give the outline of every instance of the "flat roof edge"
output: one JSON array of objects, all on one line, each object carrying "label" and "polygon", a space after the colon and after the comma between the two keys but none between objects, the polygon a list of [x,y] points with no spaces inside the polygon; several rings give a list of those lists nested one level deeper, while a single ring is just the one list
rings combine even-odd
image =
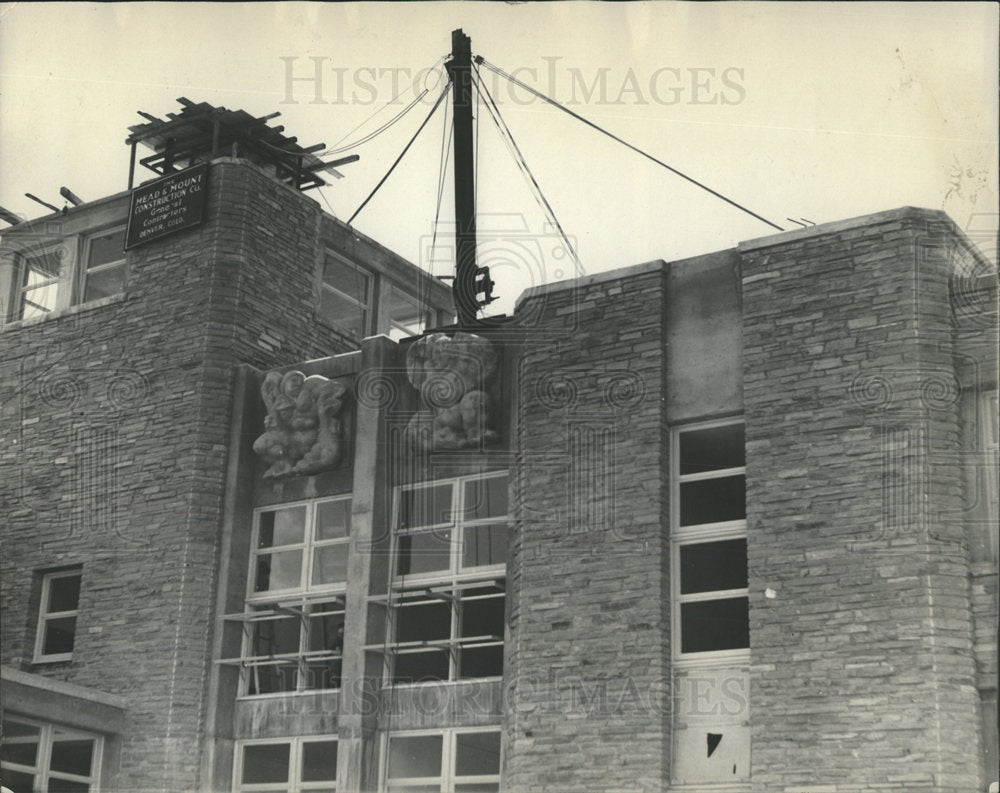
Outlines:
[{"label": "flat roof edge", "polygon": [[529,299],[562,291],[585,287],[604,282],[642,275],[663,270],[666,266],[666,262],[660,258],[647,262],[592,274],[531,287],[522,292],[515,302],[514,311],[516,312],[523,302]]},{"label": "flat roof edge", "polygon": [[944,211],[910,206],[906,206],[893,209],[815,225],[805,228],[796,229],[740,242],[737,247],[740,252],[744,252],[793,242],[827,234],[833,234],[854,229],[902,220],[918,220],[944,222],[951,225],[956,233],[961,235],[961,231],[954,222]]}]

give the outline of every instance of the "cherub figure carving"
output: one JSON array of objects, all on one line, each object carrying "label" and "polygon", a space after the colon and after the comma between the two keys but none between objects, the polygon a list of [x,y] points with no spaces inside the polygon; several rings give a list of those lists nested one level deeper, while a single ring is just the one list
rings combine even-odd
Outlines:
[{"label": "cherub figure carving", "polygon": [[337,417],[343,406],[347,387],[344,383],[318,375],[306,376],[298,371],[291,371],[282,375],[273,371],[267,374],[260,390],[268,411],[265,421],[265,432],[254,443],[254,451],[271,465],[264,474],[264,478],[277,478],[294,475],[311,474],[334,468],[341,459],[343,430],[341,420]]},{"label": "cherub figure carving", "polygon": [[421,409],[411,418],[406,431],[407,438],[419,448],[452,449],[475,447],[495,442],[498,434],[491,428],[491,400],[484,388],[497,369],[497,354],[487,340],[476,335],[459,332],[452,336],[437,334],[426,336],[411,344],[407,352],[407,372],[410,382],[420,393]]}]

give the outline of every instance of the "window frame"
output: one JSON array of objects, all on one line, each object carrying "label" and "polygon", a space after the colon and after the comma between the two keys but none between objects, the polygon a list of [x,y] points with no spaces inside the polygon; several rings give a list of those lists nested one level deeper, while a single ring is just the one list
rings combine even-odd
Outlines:
[{"label": "window frame", "polygon": [[[41,575],[41,597],[39,604],[33,659],[34,664],[63,662],[72,660],[76,645],[77,633],[77,623],[80,612],[78,595],[76,608],[71,610],[56,612],[48,612],[52,582],[57,579],[74,577],[79,579],[81,595],[83,574],[82,565],[73,568],[46,572]],[[46,624],[49,620],[70,618],[74,618],[73,649],[67,653],[44,653],[44,648],[46,632]]]},{"label": "window frame", "polygon": [[[331,742],[338,743],[338,761],[339,759],[339,739],[337,734],[245,739],[236,741],[233,757],[232,793],[252,793],[256,791],[263,793],[303,793],[310,790],[337,791],[337,774],[335,769],[334,779],[308,782],[302,780],[303,745],[308,743]],[[249,746],[284,744],[289,745],[289,765],[288,778],[283,787],[280,783],[242,783],[244,751]]]},{"label": "window frame", "polygon": [[[500,791],[505,750],[502,727],[498,725],[475,727],[461,727],[438,729],[419,729],[386,731],[382,737],[382,750],[385,761],[381,765],[378,791],[385,793],[390,789],[389,764],[390,741],[394,738],[442,736],[441,773],[438,777],[401,777],[390,781],[394,789],[420,788],[436,784],[442,793],[452,793],[457,785],[484,784],[495,784]],[[495,733],[500,736],[500,754],[498,760],[498,773],[489,775],[472,775],[458,776],[455,771],[455,762],[457,758],[457,742],[459,735],[474,734]]]},{"label": "window frame", "polygon": [[[315,540],[315,521],[319,504],[345,501],[349,503],[348,512],[350,517],[353,504],[353,494],[339,494],[337,495],[264,506],[254,509],[251,543],[250,568],[248,573],[246,602],[271,602],[285,597],[295,599],[331,592],[343,592],[346,588],[346,568],[344,581],[340,581],[317,585],[311,583],[316,556],[315,549],[342,545],[346,546],[349,560],[351,528],[349,524],[346,536],[330,539]],[[255,591],[258,558],[277,552],[293,551],[301,548],[303,559],[300,572],[300,586],[259,592]],[[273,545],[265,549],[259,548],[260,521],[263,513],[304,506],[306,512],[303,542]]]},{"label": "window frame", "polygon": [[680,474],[680,454],[681,436],[687,432],[745,424],[745,419],[733,417],[676,426],[671,431],[671,575],[671,617],[673,656],[676,667],[709,663],[737,663],[749,661],[751,647],[683,652],[682,647],[682,604],[737,598],[745,598],[749,606],[749,580],[746,587],[681,594],[681,548],[721,540],[748,538],[746,518],[693,525],[681,526],[681,486],[684,482],[713,480],[742,475],[745,482],[746,466],[734,466],[689,474]]},{"label": "window frame", "polygon": [[[506,521],[508,533],[510,529],[509,497],[507,511],[504,515],[468,520],[463,517],[464,487],[468,482],[507,477],[509,490],[510,473],[506,468],[485,473],[430,480],[395,487],[392,520],[392,547],[390,576],[392,581],[411,583],[426,580],[453,579],[458,582],[485,576],[489,577],[491,572],[506,572],[506,561],[489,565],[479,565],[465,566],[462,562],[465,541],[463,529],[495,524]],[[400,538],[422,534],[440,535],[443,530],[449,531],[450,560],[448,568],[420,573],[397,574]],[[446,484],[452,485],[450,521],[405,528],[400,526],[400,510],[403,493],[432,488]]]},{"label": "window frame", "polygon": [[[379,278],[377,273],[355,262],[351,259],[329,248],[324,248],[319,270],[319,297],[316,309],[316,317],[325,324],[341,332],[363,338],[372,333],[373,317],[377,313],[378,299],[377,291]],[[333,258],[341,265],[355,271],[355,279],[359,276],[367,281],[366,302],[359,301],[356,297],[325,281],[325,271],[328,258]],[[351,327],[346,327],[334,317],[330,317],[322,310],[323,302],[323,290],[329,290],[337,297],[347,301],[360,310],[360,332]]]},{"label": "window frame", "polygon": [[[510,521],[509,495],[504,514],[470,519],[464,517],[465,488],[468,483],[504,478],[509,492],[510,472],[506,468],[482,473],[429,480],[397,486],[394,490],[390,563],[390,593],[386,599],[387,616],[386,627],[390,657],[385,665],[385,681],[394,687],[502,679],[504,674],[472,677],[464,676],[462,670],[462,653],[466,650],[500,646],[502,654],[506,641],[506,547],[503,562],[484,565],[463,565],[465,529],[504,523],[504,542],[509,541]],[[414,534],[429,534],[440,537],[442,530],[448,531],[449,563],[447,569],[415,573],[398,573],[401,539]],[[450,520],[405,529],[400,526],[403,493],[429,489],[447,484],[451,486]],[[447,638],[401,642],[397,640],[401,609],[443,601],[449,610],[449,633]],[[504,610],[502,635],[462,636],[463,607],[470,602],[501,599]],[[416,654],[430,652],[448,652],[448,677],[396,682],[396,657],[401,654]],[[498,591],[464,597],[463,593],[491,587]],[[423,600],[402,606],[402,600],[424,596]]]},{"label": "window frame", "polygon": [[[128,227],[124,224],[111,226],[99,230],[87,232],[83,239],[83,254],[77,267],[75,296],[72,303],[83,305],[105,299],[124,292],[128,278],[127,253],[124,249]],[[121,289],[109,295],[94,298],[90,300],[85,300],[88,279],[92,273],[109,270],[120,266],[122,270]],[[94,239],[121,232],[123,246],[120,258],[91,267],[90,260]]]},{"label": "window frame", "polygon": [[[74,304],[74,275],[78,266],[76,245],[68,238],[56,238],[43,242],[39,241],[28,245],[16,252],[11,287],[11,306],[8,320],[12,322],[37,320],[55,312],[60,311]],[[26,282],[29,270],[28,264],[30,260],[43,257],[61,250],[65,251],[66,261],[62,263],[62,271],[59,276],[29,288]],[[53,285],[57,287],[55,304],[53,308],[25,317],[27,292]]]},{"label": "window frame", "polygon": [[[0,765],[3,769],[19,773],[32,775],[35,779],[35,789],[46,790],[50,779],[57,779],[88,784],[91,793],[99,793],[104,746],[104,736],[98,733],[38,720],[15,713],[5,713],[3,721],[8,722],[16,722],[39,728],[38,751],[35,760],[35,766],[28,766],[3,760]],[[91,756],[91,773],[86,777],[68,772],[54,771],[50,768],[55,733],[57,729],[70,739],[85,739],[94,741]],[[3,744],[18,743],[28,743],[32,741],[10,740],[5,734]]]},{"label": "window frame", "polygon": [[[89,229],[62,237],[55,235],[44,239],[24,240],[13,253],[12,267],[9,282],[9,304],[3,318],[6,323],[38,321],[72,307],[90,305],[124,293],[128,282],[127,254],[123,248],[120,257],[92,268],[88,265],[93,242],[97,238],[113,234],[121,234],[123,246],[126,226],[119,222],[101,228]],[[50,279],[29,289],[26,283],[29,261],[60,250],[65,252],[65,260],[59,277]],[[85,300],[87,278],[91,272],[103,272],[118,267],[122,268],[121,288],[108,295]],[[56,285],[56,297],[52,308],[25,316],[27,296],[32,290]]]},{"label": "window frame", "polygon": [[[354,495],[349,493],[258,507],[254,510],[244,612],[227,617],[244,623],[240,657],[223,659],[221,663],[239,663],[240,670],[239,696],[252,698],[286,696],[304,693],[339,690],[340,686],[313,688],[307,673],[310,663],[325,662],[339,664],[342,672],[343,645],[339,651],[310,649],[310,618],[340,614],[343,625],[352,528],[351,517]],[[261,592],[255,591],[259,557],[275,552],[276,547],[279,551],[301,550],[299,586]],[[262,514],[299,507],[305,510],[303,537],[301,542],[261,548],[259,542]],[[257,656],[254,651],[255,626],[262,621],[299,619],[298,651]],[[291,665],[293,661],[296,666],[296,683],[293,690],[250,693],[252,678],[261,666]],[[314,585],[312,579],[318,549],[342,546],[346,551],[344,580]],[[320,504],[342,502],[347,504],[348,525],[345,536],[328,539],[316,539],[316,525]],[[336,608],[319,611],[315,609],[335,603]]]}]

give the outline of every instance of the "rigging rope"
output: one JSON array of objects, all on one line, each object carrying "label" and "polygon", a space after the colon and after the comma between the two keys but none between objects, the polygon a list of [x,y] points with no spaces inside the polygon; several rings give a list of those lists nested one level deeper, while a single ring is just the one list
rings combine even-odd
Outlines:
[{"label": "rigging rope", "polygon": [[474,63],[482,65],[516,85],[588,126],[618,142],[637,153],[708,192],[713,195],[779,231],[785,230],[781,227],[689,176],[658,159],[571,110],[553,99],[543,94],[499,68],[485,60],[482,56],[475,56]]},{"label": "rigging rope", "polygon": [[[345,139],[377,116],[393,103],[401,96],[408,91],[414,90],[415,86],[411,84],[408,88],[400,91],[377,110],[345,134],[333,144],[333,148],[321,152],[319,156],[326,156],[354,148],[370,140],[393,125],[418,103],[430,90],[425,87],[416,98],[398,114],[373,132],[354,143],[339,146]],[[435,62],[433,66],[426,70],[428,75],[435,72],[448,56],[444,55]],[[425,77],[424,86],[428,85]]]},{"label": "rigging rope", "polygon": [[350,225],[375,194],[382,186],[408,151],[416,139],[430,120],[447,94],[450,86],[449,82],[442,91],[430,112],[399,155],[387,172],[364,201],[348,220],[346,225]]},{"label": "rigging rope", "polygon": [[529,183],[536,201],[558,232],[573,260],[577,268],[577,274],[583,274],[584,270],[576,252],[563,229],[515,141],[512,134],[503,119],[497,106],[477,69],[475,69],[477,90],[482,93],[486,100],[484,105],[508,146],[511,152]]},{"label": "rigging rope", "polygon": [[[320,153],[320,156],[328,156],[338,154],[350,150],[370,141],[388,129],[396,123],[421,101],[428,92],[425,88],[421,93],[416,96],[410,103],[394,117],[377,129],[365,136],[355,142],[337,148],[327,149]],[[381,111],[381,109],[346,134],[350,134],[362,126]],[[394,96],[382,109],[395,99]]]}]

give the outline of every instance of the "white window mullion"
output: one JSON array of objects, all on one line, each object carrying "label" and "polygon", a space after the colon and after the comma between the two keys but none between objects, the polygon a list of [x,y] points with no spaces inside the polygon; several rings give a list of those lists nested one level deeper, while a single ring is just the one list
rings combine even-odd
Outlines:
[{"label": "white window mullion", "polygon": [[43,791],[48,790],[48,786],[49,768],[51,760],[52,743],[53,725],[47,724],[41,727],[39,747],[39,756],[37,762],[39,769],[38,779],[39,790]]},{"label": "white window mullion", "polygon": [[307,591],[312,580],[312,572],[314,561],[314,543],[316,527],[315,526],[316,517],[318,512],[314,501],[306,505],[306,511],[304,537],[304,553],[307,558],[303,560],[302,571],[302,578],[300,581],[300,587],[302,591]]}]

